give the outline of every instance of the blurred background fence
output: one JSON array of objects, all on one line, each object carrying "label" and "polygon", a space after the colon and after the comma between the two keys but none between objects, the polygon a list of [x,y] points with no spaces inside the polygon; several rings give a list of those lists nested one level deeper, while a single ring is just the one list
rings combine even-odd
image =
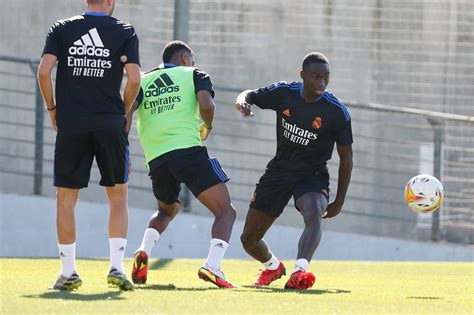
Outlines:
[{"label": "blurred background fence", "polygon": [[[344,216],[330,226],[334,230],[404,238],[443,239],[459,242],[472,243],[472,231],[474,227],[473,197],[474,187],[474,139],[463,132],[474,127],[474,117],[442,114],[434,112],[383,105],[346,102],[353,117],[355,163],[351,186],[344,209]],[[6,96],[4,104],[0,104],[1,154],[2,191],[16,193],[53,195],[52,182],[52,171],[54,140],[55,134],[49,125],[49,120],[38,93],[33,74],[37,65],[37,61],[1,56],[1,81],[6,83],[0,90]],[[217,86],[215,128],[206,144],[211,154],[216,155],[232,179],[229,184],[234,204],[239,209],[240,219],[244,216],[256,182],[275,151],[275,121],[273,112],[258,111],[253,119],[242,119],[231,105],[240,89]],[[446,196],[444,206],[432,222],[431,215],[415,215],[408,211],[403,200],[403,188],[408,179],[419,173],[429,173],[441,178],[445,186]],[[130,205],[149,208],[154,206],[144,159],[135,129],[131,129],[130,142],[134,173],[130,185]],[[291,203],[279,223],[292,225],[302,223]],[[207,212],[187,195],[183,196],[186,210],[202,214]],[[333,176],[331,186],[336,188],[338,160],[336,152],[329,164]],[[99,180],[98,170],[94,167],[91,183],[96,185]],[[96,192],[84,197],[90,200],[96,200],[100,194]],[[23,83],[19,85],[15,83],[19,77]]]},{"label": "blurred background fence", "polygon": [[[187,39],[196,52],[199,67],[210,73],[216,86],[217,109],[215,127],[207,143],[210,153],[218,158],[232,179],[228,185],[240,218],[244,218],[255,184],[275,150],[275,116],[271,111],[257,111],[253,119],[244,121],[231,105],[240,90],[262,86],[281,80],[297,80],[302,57],[309,51],[318,50],[328,55],[332,66],[330,90],[347,104],[353,118],[354,144],[354,172],[343,215],[325,222],[325,229],[409,239],[438,239],[469,244],[474,243],[474,83],[474,5],[472,1],[389,1],[379,0],[357,1],[222,1],[200,0],[183,1],[120,0],[117,5],[115,16],[133,23],[140,37],[142,65],[145,71],[159,63],[163,44],[174,38]],[[53,197],[52,168],[55,135],[38,96],[34,73],[48,27],[56,20],[85,11],[81,1],[66,0],[38,1],[33,7],[30,1],[18,0],[5,3],[0,17],[0,160],[1,192],[21,194],[35,193]],[[408,179],[419,173],[430,173],[441,177],[447,197],[438,217],[412,214],[403,203],[403,188]],[[152,209],[155,204],[145,169],[142,151],[133,128],[130,138],[134,174],[130,183],[130,205]],[[104,195],[97,185],[99,174],[94,167],[91,178],[92,188],[81,192],[82,199],[106,203]],[[301,219],[291,203],[278,222],[287,225],[302,225]],[[330,162],[332,197],[336,188],[338,159],[336,152]],[[200,205],[190,198],[185,210],[207,215]],[[438,115],[433,112],[445,112],[451,115]]]}]

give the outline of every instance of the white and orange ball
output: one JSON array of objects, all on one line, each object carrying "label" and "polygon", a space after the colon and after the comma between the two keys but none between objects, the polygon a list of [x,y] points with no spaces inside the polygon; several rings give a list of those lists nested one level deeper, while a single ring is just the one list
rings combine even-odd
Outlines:
[{"label": "white and orange ball", "polygon": [[430,175],[424,174],[420,174],[410,179],[406,185],[405,190],[405,200],[409,208],[416,213],[431,213],[439,209],[442,203],[444,194],[441,182],[436,178]]}]

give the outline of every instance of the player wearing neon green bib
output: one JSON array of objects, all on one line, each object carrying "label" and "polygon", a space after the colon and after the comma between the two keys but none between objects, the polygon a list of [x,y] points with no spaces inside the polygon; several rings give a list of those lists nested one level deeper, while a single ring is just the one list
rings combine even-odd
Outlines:
[{"label": "player wearing neon green bib", "polygon": [[[175,150],[202,146],[199,131],[199,106],[196,93],[201,90],[206,90],[213,93],[209,77],[203,72],[192,67],[178,66],[171,64],[165,64],[145,74],[143,78],[142,88],[139,97],[140,103],[138,109],[137,131],[144,150],[147,164],[158,158],[161,162],[165,154]],[[195,75],[197,79],[195,84]]]},{"label": "player wearing neon green bib", "polygon": [[[228,282],[220,268],[220,264],[227,248],[236,214],[235,210],[231,204],[229,193],[225,184],[229,179],[216,159],[208,156],[206,147],[201,145],[201,140],[206,140],[212,126],[215,105],[213,101],[214,91],[209,75],[201,70],[194,68],[194,54],[189,46],[180,41],[174,41],[167,44],[163,52],[163,64],[145,74],[142,79],[141,89],[132,109],[127,116],[127,131],[131,126],[133,111],[138,111],[137,129],[152,182],[153,191],[158,203],[158,210],[150,219],[140,247],[135,253],[132,274],[133,282],[141,284],[146,283],[148,258],[154,245],[180,209],[179,195],[181,182],[185,184],[199,201],[214,214],[215,220],[212,229],[212,237],[210,249],[206,262],[198,271],[198,276],[205,281],[209,281],[220,287],[232,288],[232,284]],[[199,123],[200,117],[203,122]]]}]

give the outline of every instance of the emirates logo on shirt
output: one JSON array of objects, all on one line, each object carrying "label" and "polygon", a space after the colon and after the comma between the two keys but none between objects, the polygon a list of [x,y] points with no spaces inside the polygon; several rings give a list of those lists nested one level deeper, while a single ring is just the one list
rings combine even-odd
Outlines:
[{"label": "emirates logo on shirt", "polygon": [[104,77],[105,70],[112,68],[112,60],[102,59],[110,56],[110,50],[105,48],[96,28],[90,30],[79,39],[75,41],[68,51],[70,55],[67,58],[67,65],[72,68],[72,75],[79,77]]},{"label": "emirates logo on shirt", "polygon": [[294,143],[305,146],[308,146],[311,140],[315,140],[318,138],[318,134],[305,129],[299,127],[295,124],[289,123],[283,117],[281,120],[281,125],[283,128],[283,137]]},{"label": "emirates logo on shirt", "polygon": [[176,95],[176,93],[180,91],[180,87],[174,83],[170,76],[166,73],[163,73],[152,82],[147,88],[145,92],[145,99],[143,105],[144,110],[149,110],[149,114],[153,115],[171,111],[175,110],[175,104],[179,104],[182,100],[182,95]]}]

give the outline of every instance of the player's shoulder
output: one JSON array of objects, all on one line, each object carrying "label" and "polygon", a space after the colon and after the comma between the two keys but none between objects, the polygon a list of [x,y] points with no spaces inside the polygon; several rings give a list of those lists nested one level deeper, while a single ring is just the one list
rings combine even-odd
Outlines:
[{"label": "player's shoulder", "polygon": [[83,15],[77,15],[75,16],[70,17],[63,19],[61,19],[57,21],[51,26],[51,30],[55,30],[63,28],[69,25],[77,23],[79,21],[85,20]]},{"label": "player's shoulder", "polygon": [[341,101],[334,95],[328,91],[324,91],[322,98],[329,104],[335,107],[333,108],[340,112],[345,115],[344,116],[347,121],[351,119],[350,113],[349,112],[347,108],[342,101]]},{"label": "player's shoulder", "polygon": [[184,72],[192,72],[194,73],[199,71],[200,72],[201,70],[197,68],[193,67],[185,66],[179,66],[175,68],[180,69]]},{"label": "player's shoulder", "polygon": [[205,71],[199,68],[190,67],[192,70],[195,77],[199,78],[203,78],[210,77],[210,75]]},{"label": "player's shoulder", "polygon": [[275,83],[274,83],[269,86],[268,87],[269,91],[278,90],[298,91],[302,88],[302,82],[292,81],[294,82],[280,81]]},{"label": "player's shoulder", "polygon": [[[98,23],[98,27],[100,27],[107,26],[103,29],[105,29],[112,32],[116,34],[121,34],[121,37],[128,38],[132,38],[130,37],[136,36],[136,32],[132,24],[122,20],[120,20],[112,16],[104,16],[103,19],[92,21],[94,23]],[[118,35],[113,35],[116,36]]]},{"label": "player's shoulder", "polygon": [[119,20],[113,17],[111,17],[117,26],[127,31],[129,31],[135,33],[135,30],[132,24],[128,22],[121,20]]},{"label": "player's shoulder", "polygon": [[79,21],[84,19],[84,16],[82,15],[77,15],[67,18],[56,21],[55,25],[56,24],[60,24],[62,25]]},{"label": "player's shoulder", "polygon": [[152,76],[156,74],[161,70],[162,70],[164,69],[160,66],[155,68],[154,68],[147,71],[143,73],[142,74],[142,78],[146,78]]}]

